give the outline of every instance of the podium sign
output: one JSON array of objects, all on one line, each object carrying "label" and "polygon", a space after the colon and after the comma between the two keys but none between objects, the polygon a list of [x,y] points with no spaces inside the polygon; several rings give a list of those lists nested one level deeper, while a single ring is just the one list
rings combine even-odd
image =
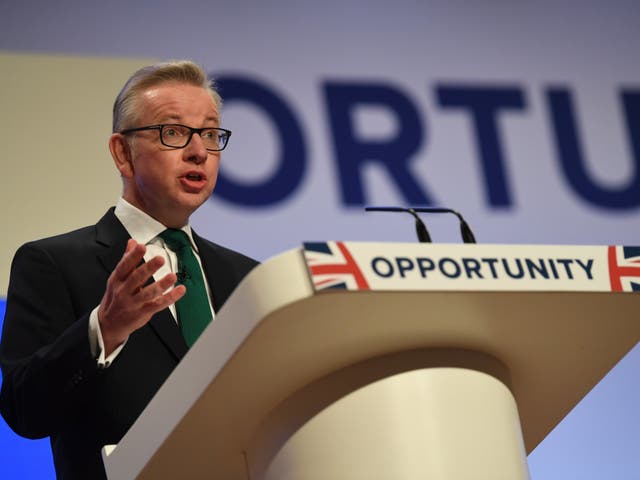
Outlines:
[{"label": "podium sign", "polygon": [[316,292],[325,289],[419,291],[423,290],[464,291],[640,291],[640,247],[608,246],[542,246],[415,244],[400,244],[391,252],[383,244],[352,242],[309,242],[304,244],[304,254]]}]

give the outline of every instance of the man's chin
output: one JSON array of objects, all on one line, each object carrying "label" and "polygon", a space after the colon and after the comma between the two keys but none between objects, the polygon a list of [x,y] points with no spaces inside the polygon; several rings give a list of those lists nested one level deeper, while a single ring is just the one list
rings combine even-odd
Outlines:
[{"label": "man's chin", "polygon": [[180,203],[183,206],[184,210],[188,211],[190,215],[207,201],[211,196],[211,192],[207,191],[203,191],[196,194],[187,194],[182,196]]}]

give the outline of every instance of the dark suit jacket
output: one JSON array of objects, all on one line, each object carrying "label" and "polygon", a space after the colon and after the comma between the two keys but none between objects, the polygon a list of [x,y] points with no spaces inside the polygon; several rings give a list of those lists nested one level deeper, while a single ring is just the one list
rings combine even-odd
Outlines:
[{"label": "dark suit jacket", "polygon": [[[108,277],[124,253],[129,235],[111,209],[96,225],[24,245],[16,253],[12,266],[0,353],[3,381],[0,397],[0,412],[15,432],[29,438],[50,437],[58,478],[87,480],[105,478],[100,451],[104,444],[117,444],[186,352],[187,347],[169,310],[165,309],[154,316],[148,324],[132,334],[121,352],[109,368],[99,369],[91,353],[88,338],[88,315],[101,301]],[[193,234],[211,290],[215,310],[219,310],[237,284],[257,264],[254,260],[205,240]]]}]

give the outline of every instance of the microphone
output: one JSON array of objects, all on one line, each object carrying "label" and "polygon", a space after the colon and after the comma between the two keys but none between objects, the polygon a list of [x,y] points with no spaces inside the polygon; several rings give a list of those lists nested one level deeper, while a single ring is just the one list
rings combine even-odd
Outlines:
[{"label": "microphone", "polygon": [[431,238],[426,226],[424,223],[416,213],[414,209],[410,208],[408,211],[415,219],[415,225],[416,233],[418,238],[421,243],[431,243]]},{"label": "microphone", "polygon": [[476,239],[469,226],[460,213],[452,209],[440,207],[413,207],[409,208],[399,207],[388,207],[390,206],[379,207],[367,206],[364,211],[402,212],[406,212],[411,214],[416,220],[416,232],[421,243],[430,242],[431,240],[426,228],[425,224],[421,221],[416,212],[429,213],[450,213],[455,215],[459,218],[460,226],[461,236],[464,243],[476,243]]},{"label": "microphone", "polygon": [[176,273],[177,279],[180,284],[184,284],[185,280],[191,279],[191,276],[188,271],[183,265],[180,270]]},{"label": "microphone", "polygon": [[420,243],[431,243],[431,237],[426,226],[417,214],[415,209],[411,208],[395,207],[365,207],[365,211],[373,211],[396,212],[406,212],[410,214],[414,217],[415,221],[415,227],[417,236]]}]

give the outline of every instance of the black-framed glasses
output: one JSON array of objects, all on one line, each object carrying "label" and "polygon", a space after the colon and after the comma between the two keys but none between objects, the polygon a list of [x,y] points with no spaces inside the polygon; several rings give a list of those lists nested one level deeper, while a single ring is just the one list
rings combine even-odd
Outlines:
[{"label": "black-framed glasses", "polygon": [[194,133],[198,134],[201,138],[204,146],[206,150],[214,152],[223,150],[227,145],[232,132],[230,130],[214,127],[194,128],[179,124],[161,124],[121,130],[119,133],[124,134],[128,134],[140,131],[151,130],[158,130],[161,143],[166,146],[172,148],[183,148],[187,146],[191,140]]}]

